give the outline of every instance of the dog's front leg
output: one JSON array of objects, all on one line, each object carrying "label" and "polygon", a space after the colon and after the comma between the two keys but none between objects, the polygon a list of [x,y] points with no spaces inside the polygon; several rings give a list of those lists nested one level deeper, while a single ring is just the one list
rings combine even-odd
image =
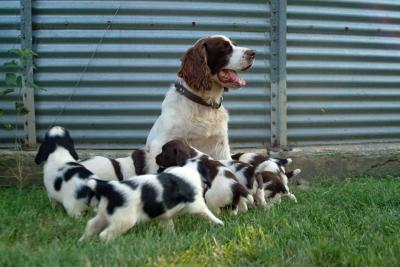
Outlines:
[{"label": "dog's front leg", "polygon": [[221,139],[217,141],[215,149],[215,152],[211,154],[212,157],[217,160],[227,160],[227,159],[231,160],[231,154],[229,144],[228,136],[226,135]]}]

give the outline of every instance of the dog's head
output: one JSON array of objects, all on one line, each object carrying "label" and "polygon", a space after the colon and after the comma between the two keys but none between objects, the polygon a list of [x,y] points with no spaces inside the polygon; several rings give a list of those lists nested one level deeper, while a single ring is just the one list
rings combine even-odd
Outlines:
[{"label": "dog's head", "polygon": [[39,149],[35,159],[36,164],[40,164],[48,159],[49,155],[55,151],[57,147],[62,147],[69,151],[72,157],[76,160],[78,160],[78,156],[75,150],[74,143],[68,131],[60,126],[54,126],[48,130],[46,134],[43,142]]},{"label": "dog's head", "polygon": [[156,163],[161,167],[167,168],[173,166],[178,166],[180,162],[183,162],[190,158],[195,156],[195,151],[185,141],[176,139],[168,142],[162,146],[162,152],[156,156]]},{"label": "dog's head", "polygon": [[255,51],[244,47],[240,47],[235,44],[228,38],[222,35],[214,35],[197,41],[194,46],[187,50],[182,59],[182,63],[178,75],[195,91],[211,90],[214,82],[225,88],[238,88],[242,87],[246,84],[245,80],[238,75],[237,71],[243,71],[247,70],[252,66],[255,56]]}]

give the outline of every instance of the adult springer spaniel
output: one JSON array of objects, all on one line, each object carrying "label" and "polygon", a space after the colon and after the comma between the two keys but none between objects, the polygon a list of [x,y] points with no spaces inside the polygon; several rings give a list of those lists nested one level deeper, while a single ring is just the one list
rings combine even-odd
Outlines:
[{"label": "adult springer spaniel", "polygon": [[[183,57],[182,62],[175,85],[168,91],[162,104],[162,111],[152,128],[147,139],[146,148],[150,153],[152,159],[161,152],[161,147],[170,140],[177,139],[183,139],[194,147],[216,159],[231,159],[228,137],[228,113],[222,104],[222,94],[232,88],[236,89],[246,85],[246,81],[238,75],[237,71],[245,71],[252,67],[255,56],[255,51],[247,48],[237,46],[227,37],[220,35],[215,35],[210,37],[203,38],[197,41],[194,46],[187,50]],[[149,170],[154,171],[158,168],[154,161]]]}]

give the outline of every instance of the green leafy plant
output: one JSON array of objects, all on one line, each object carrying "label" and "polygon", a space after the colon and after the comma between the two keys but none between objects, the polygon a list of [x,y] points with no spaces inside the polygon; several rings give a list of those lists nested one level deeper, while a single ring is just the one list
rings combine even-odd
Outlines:
[{"label": "green leafy plant", "polygon": [[[4,97],[9,95],[13,93],[19,93],[18,101],[15,101],[15,112],[17,116],[23,116],[28,114],[29,110],[25,106],[22,100],[22,97],[20,93],[22,88],[26,87],[34,89],[40,89],[40,87],[32,81],[28,81],[24,73],[28,71],[29,66],[31,66],[33,57],[39,55],[33,51],[29,49],[12,49],[7,52],[17,57],[8,61],[3,64],[3,69],[5,73],[5,82],[6,86],[1,90],[0,88],[0,96]],[[14,126],[9,123],[2,125],[7,129],[14,129]],[[4,110],[0,108],[0,115],[4,115]]]},{"label": "green leafy plant", "polygon": [[[24,88],[28,88],[29,90],[42,89],[32,81],[28,80],[28,75],[26,75],[29,71],[33,71],[35,67],[33,65],[33,57],[37,56],[37,53],[29,49],[12,49],[8,51],[10,55],[13,55],[13,58],[3,64],[3,71],[5,74],[5,87],[0,89],[0,97],[11,97],[12,94],[18,98],[14,101],[15,113],[16,116],[25,116],[30,112],[26,106],[24,105],[22,93]],[[13,164],[9,167],[9,171],[16,180],[19,186],[23,186],[26,182],[26,171],[24,167],[24,162],[26,159],[26,155],[22,152],[24,143],[19,141],[16,134],[15,141],[15,165]],[[10,123],[4,123],[3,127],[8,130],[18,130],[17,120],[14,125]],[[0,108],[0,116],[4,115],[4,110]]]}]

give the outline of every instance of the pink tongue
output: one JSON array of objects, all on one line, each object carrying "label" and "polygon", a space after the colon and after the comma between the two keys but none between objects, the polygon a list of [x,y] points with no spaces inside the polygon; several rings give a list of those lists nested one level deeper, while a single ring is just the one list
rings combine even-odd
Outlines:
[{"label": "pink tongue", "polygon": [[236,72],[236,71],[228,69],[223,69],[225,70],[221,70],[218,74],[218,78],[222,81],[220,82],[233,84],[238,87],[242,87],[246,85],[246,81],[239,76]]}]

